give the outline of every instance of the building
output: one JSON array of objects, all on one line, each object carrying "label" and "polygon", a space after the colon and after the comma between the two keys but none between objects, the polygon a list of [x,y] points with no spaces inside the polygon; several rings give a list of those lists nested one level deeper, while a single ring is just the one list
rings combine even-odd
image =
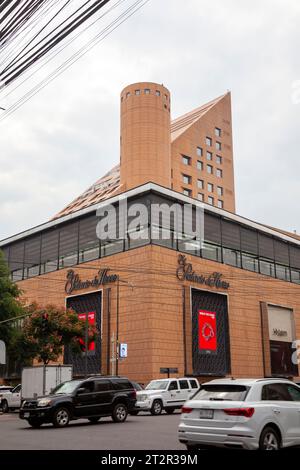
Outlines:
[{"label": "building", "polygon": [[[40,304],[66,305],[80,314],[88,314],[89,321],[97,324],[100,334],[87,356],[87,370],[84,356],[74,356],[66,349],[64,361],[73,363],[76,376],[86,373],[121,374],[142,382],[165,375],[166,368],[176,368],[179,376],[194,375],[203,380],[213,376],[258,377],[268,375],[299,376],[295,341],[300,337],[300,241],[298,237],[254,222],[235,214],[231,126],[230,93],[225,95],[171,122],[170,117],[170,93],[164,86],[151,83],[138,83],[125,88],[121,94],[121,167],[116,167],[45,224],[31,229],[0,242],[9,264],[13,279],[18,283],[27,302],[36,301]],[[108,239],[99,236],[109,212],[112,217],[109,221],[111,231]],[[213,168],[208,174],[207,164]]]}]

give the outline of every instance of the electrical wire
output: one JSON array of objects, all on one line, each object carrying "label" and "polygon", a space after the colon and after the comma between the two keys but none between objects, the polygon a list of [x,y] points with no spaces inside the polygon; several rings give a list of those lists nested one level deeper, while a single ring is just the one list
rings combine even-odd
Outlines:
[{"label": "electrical wire", "polygon": [[116,29],[151,0],[136,0],[135,3],[128,8],[105,28],[101,31],[70,58],[66,61],[47,77],[34,87],[6,111],[2,115],[0,118],[0,122],[18,109],[22,105],[34,96],[46,86],[72,65],[97,44],[102,41]]}]

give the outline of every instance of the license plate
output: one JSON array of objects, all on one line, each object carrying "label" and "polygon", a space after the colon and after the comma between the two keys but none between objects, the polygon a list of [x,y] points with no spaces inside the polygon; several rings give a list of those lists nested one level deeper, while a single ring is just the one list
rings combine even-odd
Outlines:
[{"label": "license plate", "polygon": [[214,415],[214,410],[206,409],[201,409],[200,412],[200,419],[213,419]]},{"label": "license plate", "polygon": [[31,413],[24,413],[24,418],[29,418],[30,414]]}]

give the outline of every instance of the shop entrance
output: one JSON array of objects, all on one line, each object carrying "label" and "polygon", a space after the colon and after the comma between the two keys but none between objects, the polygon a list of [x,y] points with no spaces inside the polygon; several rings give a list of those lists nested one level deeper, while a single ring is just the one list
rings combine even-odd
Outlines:
[{"label": "shop entrance", "polygon": [[227,296],[217,293],[192,289],[192,362],[194,375],[206,375],[223,376],[230,373],[230,348],[228,318]]},{"label": "shop entrance", "polygon": [[[86,355],[85,346],[85,338],[82,338],[82,353],[76,354],[73,353],[70,348],[65,348],[64,363],[73,365],[73,371],[74,375],[81,376],[95,374],[101,372],[101,335],[100,333],[94,342],[90,344]],[[100,290],[99,292],[88,294],[71,297],[67,299],[67,308],[73,309],[78,315],[81,321],[85,322],[87,316],[89,324],[96,324],[99,334],[101,331],[101,315],[102,293]]]}]

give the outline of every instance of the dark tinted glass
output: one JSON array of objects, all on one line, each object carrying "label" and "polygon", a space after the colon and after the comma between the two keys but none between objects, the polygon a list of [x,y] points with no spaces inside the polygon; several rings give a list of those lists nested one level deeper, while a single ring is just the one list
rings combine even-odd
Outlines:
[{"label": "dark tinted glass", "polygon": [[233,249],[240,250],[241,245],[240,234],[240,229],[239,225],[225,220],[222,220],[222,245],[225,247],[231,248]]},{"label": "dark tinted glass", "polygon": [[246,397],[248,391],[248,387],[244,386],[236,385],[202,385],[200,391],[192,398],[196,400],[227,401],[244,401]]},{"label": "dark tinted glass", "polygon": [[290,245],[289,250],[290,248],[290,263],[292,267],[300,269],[300,247],[294,246],[295,245]]},{"label": "dark tinted glass", "polygon": [[24,241],[20,241],[15,243],[10,246],[10,252],[9,263],[11,271],[24,269],[23,268],[24,252]]},{"label": "dark tinted glass", "polygon": [[177,390],[178,388],[178,386],[177,381],[172,381],[169,386],[168,390]]},{"label": "dark tinted glass", "polygon": [[242,251],[252,254],[257,255],[258,253],[258,239],[257,232],[253,230],[243,227],[241,227],[241,247]]},{"label": "dark tinted glass", "polygon": [[94,381],[88,381],[90,382],[85,382],[80,385],[80,388],[86,390],[84,391],[82,390],[81,394],[82,393],[90,393],[94,391],[95,389],[95,385]]},{"label": "dark tinted glass", "polygon": [[287,385],[287,388],[292,400],[295,401],[299,402],[300,400],[300,388],[296,387],[292,385]]},{"label": "dark tinted glass", "polygon": [[189,384],[187,380],[180,380],[179,382],[181,390],[182,389],[189,389]]},{"label": "dark tinted glass", "polygon": [[98,392],[107,391],[112,389],[112,385],[111,385],[110,381],[106,380],[95,381],[95,391]]},{"label": "dark tinted glass", "polygon": [[205,213],[204,218],[204,237],[205,241],[212,242],[217,244],[221,244],[221,219],[208,213]]},{"label": "dark tinted glass", "polygon": [[198,385],[196,381],[194,380],[190,380],[191,388],[195,389],[198,388]]},{"label": "dark tinted glass", "polygon": [[271,236],[270,237],[259,233],[259,238],[258,236],[259,242],[259,255],[264,258],[267,258],[273,260],[274,258],[274,245],[273,240]]},{"label": "dark tinted glass", "polygon": [[113,382],[114,388],[120,390],[133,389],[133,386],[128,380],[124,379],[114,379]]},{"label": "dark tinted glass", "polygon": [[288,375],[297,376],[298,374],[298,367],[295,363],[293,365],[292,356],[294,352],[296,350],[292,348],[292,343],[279,341],[270,341],[271,363],[271,370],[272,374],[280,375],[284,375],[284,376]]},{"label": "dark tinted glass", "polygon": [[273,384],[269,384],[264,386],[262,390],[262,400],[273,401],[292,401],[292,398],[290,394],[286,384],[279,383],[275,383]]}]

